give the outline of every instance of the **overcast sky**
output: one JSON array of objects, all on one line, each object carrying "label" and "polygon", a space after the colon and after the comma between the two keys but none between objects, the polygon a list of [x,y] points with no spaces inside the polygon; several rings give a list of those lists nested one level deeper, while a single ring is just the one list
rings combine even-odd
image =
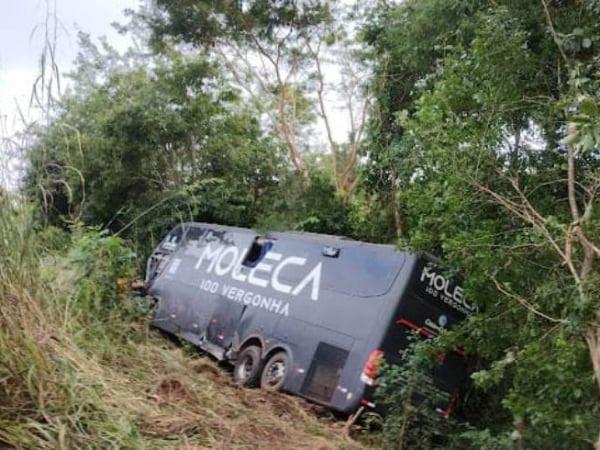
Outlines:
[{"label": "overcast sky", "polygon": [[[23,127],[17,112],[17,103],[28,121],[36,118],[36,112],[28,108],[34,81],[40,72],[39,61],[44,44],[44,36],[48,1],[58,20],[57,51],[56,59],[61,72],[66,73],[71,70],[73,61],[77,54],[77,31],[89,32],[93,37],[107,36],[111,44],[119,50],[125,50],[128,45],[128,38],[119,34],[111,27],[111,23],[127,21],[122,11],[127,8],[135,9],[142,0],[0,0],[0,138],[6,138]],[[17,175],[18,158],[9,153],[14,152],[5,141],[0,141],[0,186],[13,188]]]},{"label": "overcast sky", "polygon": [[46,1],[54,2],[59,23],[57,49],[57,56],[59,67],[62,72],[68,72],[77,53],[77,31],[82,30],[96,36],[106,35],[114,46],[121,49],[127,47],[127,38],[118,34],[110,25],[114,21],[124,22],[123,9],[136,7],[140,0],[0,0],[0,114],[9,122],[14,118],[15,100],[26,110],[30,97],[32,84],[39,73],[39,58],[44,44],[44,26],[46,11]]}]

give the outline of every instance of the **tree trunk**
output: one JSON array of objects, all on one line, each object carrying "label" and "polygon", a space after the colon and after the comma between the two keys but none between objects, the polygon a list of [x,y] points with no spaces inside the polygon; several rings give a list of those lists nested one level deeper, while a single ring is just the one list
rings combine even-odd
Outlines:
[{"label": "tree trunk", "polygon": [[390,194],[391,205],[393,214],[396,236],[397,238],[401,238],[406,233],[405,221],[404,216],[399,205],[398,194],[399,189],[397,176],[394,172],[392,175],[392,190]]},{"label": "tree trunk", "polygon": [[[593,369],[596,381],[600,391],[600,328],[592,328],[588,329],[585,335],[586,341],[589,349],[590,355],[592,361]],[[600,434],[594,446],[595,450],[600,450]]]}]

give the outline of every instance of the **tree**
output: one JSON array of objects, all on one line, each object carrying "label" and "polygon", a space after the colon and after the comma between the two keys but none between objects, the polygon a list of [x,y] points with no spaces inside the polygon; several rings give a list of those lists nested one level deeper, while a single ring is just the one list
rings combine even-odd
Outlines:
[{"label": "tree", "polygon": [[[238,2],[216,2],[208,1],[182,2],[158,1],[159,13],[144,15],[154,30],[155,47],[159,48],[177,42],[190,43],[206,52],[226,67],[232,81],[256,107],[258,113],[263,115],[266,127],[282,140],[289,152],[291,163],[308,184],[307,152],[321,150],[321,141],[315,138],[315,120],[325,135],[326,148],[332,159],[331,169],[337,193],[347,200],[357,184],[356,168],[369,108],[369,98],[365,89],[365,81],[368,71],[356,56],[357,49],[353,42],[351,29],[347,23],[351,15],[337,2],[307,2],[258,0]],[[348,136],[343,142],[336,135],[335,125],[343,122],[348,128]],[[329,107],[333,103],[337,104],[336,110]],[[346,116],[343,120],[337,110]]]},{"label": "tree", "polygon": [[[75,74],[85,74],[85,80],[75,80],[78,90],[64,98],[57,119],[47,128],[40,130],[38,143],[30,151],[31,167],[27,182],[31,193],[39,198],[43,215],[52,222],[81,220],[87,224],[98,224],[117,232],[124,229],[137,234],[142,243],[150,243],[176,220],[204,220],[250,225],[264,208],[265,192],[276,188],[275,176],[280,166],[277,148],[262,134],[258,122],[239,106],[237,94],[223,83],[216,68],[205,60],[188,58],[173,51],[167,60],[155,60],[145,68],[106,70],[106,65],[99,65],[99,76],[90,75],[89,70],[79,70]],[[102,59],[100,52],[93,52],[98,58]]]},{"label": "tree", "polygon": [[402,239],[408,236],[409,231],[405,208],[398,196],[412,176],[410,166],[407,171],[405,162],[410,149],[404,147],[400,138],[405,131],[400,119],[402,115],[414,112],[421,92],[430,85],[433,76],[440,67],[440,62],[448,50],[448,46],[468,41],[472,36],[471,26],[465,17],[471,18],[487,4],[483,1],[441,1],[411,2],[396,8],[392,2],[382,1],[371,12],[363,27],[362,37],[369,49],[365,56],[374,60],[374,76],[371,82],[371,90],[376,100],[370,117],[367,165],[363,168],[366,190],[375,192],[390,211],[395,225],[395,234]]},{"label": "tree", "polygon": [[479,304],[481,313],[441,340],[447,344],[460,342],[478,358],[472,406],[465,408],[472,430],[454,433],[455,445],[464,448],[587,448],[596,437],[600,407],[593,374],[597,367],[597,340],[599,299],[597,249],[600,237],[597,194],[600,165],[598,125],[598,8],[595,2],[563,2],[426,0],[385,7],[366,35],[375,47],[377,100],[370,128],[369,180],[373,189],[386,193],[397,187],[394,199],[404,216],[406,238],[413,247],[430,251],[465,272],[466,295]]}]

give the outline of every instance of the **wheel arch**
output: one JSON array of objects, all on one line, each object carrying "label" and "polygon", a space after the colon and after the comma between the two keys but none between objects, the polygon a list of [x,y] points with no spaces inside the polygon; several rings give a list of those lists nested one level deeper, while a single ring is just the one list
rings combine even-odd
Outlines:
[{"label": "wheel arch", "polygon": [[260,347],[263,361],[267,361],[271,356],[280,351],[284,351],[287,355],[291,364],[293,360],[293,353],[290,346],[280,341],[272,342],[269,340],[258,334],[252,334],[245,338],[238,347],[236,353],[240,352],[245,348],[251,345],[255,345]]},{"label": "wheel arch", "polygon": [[236,352],[238,353],[247,347],[253,345],[258,346],[261,350],[261,355],[264,355],[265,344],[264,339],[262,336],[255,334],[248,336],[242,341],[238,347]]},{"label": "wheel arch", "polygon": [[265,362],[275,354],[279,352],[285,352],[288,356],[290,367],[292,366],[293,362],[293,354],[290,347],[288,345],[281,343],[275,343],[264,351],[264,355],[263,358]]}]

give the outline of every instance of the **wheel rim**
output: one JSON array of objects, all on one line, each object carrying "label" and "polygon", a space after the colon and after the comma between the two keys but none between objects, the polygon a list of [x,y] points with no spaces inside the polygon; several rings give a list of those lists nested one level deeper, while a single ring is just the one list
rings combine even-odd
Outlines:
[{"label": "wheel rim", "polygon": [[250,356],[246,356],[243,362],[240,366],[239,371],[239,378],[244,381],[248,379],[250,376],[254,367],[254,363],[252,358]]},{"label": "wheel rim", "polygon": [[270,387],[274,387],[279,385],[283,380],[285,376],[286,372],[286,365],[284,361],[278,360],[272,362],[267,368],[265,372],[265,384]]}]

